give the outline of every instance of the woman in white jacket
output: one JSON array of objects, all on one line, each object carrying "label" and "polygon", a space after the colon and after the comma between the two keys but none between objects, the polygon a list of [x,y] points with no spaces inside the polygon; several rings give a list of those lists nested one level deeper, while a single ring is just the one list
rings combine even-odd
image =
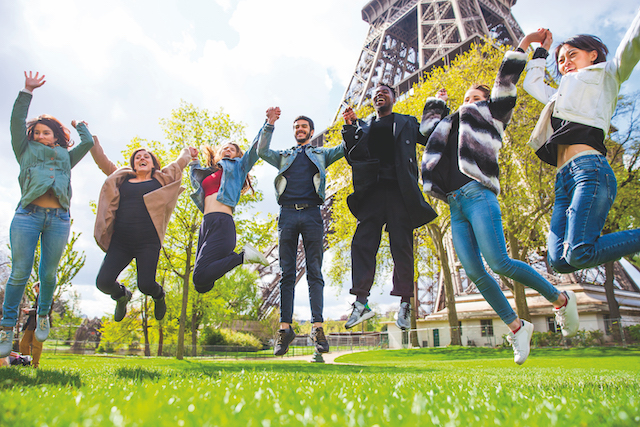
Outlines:
[{"label": "woman in white jacket", "polygon": [[[557,90],[544,83],[547,50],[539,47],[528,65],[524,85],[525,90],[538,100],[546,105],[528,143],[545,163],[558,167],[555,186],[555,202],[548,241],[548,260],[555,270],[561,273],[568,273],[602,264],[632,253],[640,251],[640,229],[624,231],[600,236],[601,232],[617,192],[616,178],[606,158],[605,137],[609,130],[611,118],[615,110],[620,86],[629,77],[640,57],[640,13],[638,13],[618,48],[614,58],[606,62],[607,48],[596,36],[584,35],[573,36],[556,47],[555,54],[557,69],[562,76]],[[548,32],[544,47],[551,46],[552,34]]]}]

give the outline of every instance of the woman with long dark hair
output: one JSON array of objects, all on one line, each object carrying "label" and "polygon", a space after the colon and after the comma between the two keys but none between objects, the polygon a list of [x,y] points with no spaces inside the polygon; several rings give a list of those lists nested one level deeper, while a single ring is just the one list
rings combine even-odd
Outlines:
[{"label": "woman with long dark hair", "polygon": [[11,351],[19,305],[32,270],[37,245],[40,240],[40,257],[39,274],[41,283],[35,334],[36,339],[41,342],[45,341],[50,333],[49,314],[56,286],[56,272],[68,239],[71,222],[69,212],[71,193],[70,177],[72,168],[83,158],[93,145],[93,139],[84,122],[72,122],[82,139],[79,145],[73,148],[69,130],[52,116],[42,115],[28,122],[26,120],[33,90],[43,85],[45,76],[25,72],[25,87],[19,94],[13,108],[11,119],[11,139],[13,151],[20,166],[19,180],[21,191],[21,198],[10,227],[10,236],[12,265],[11,274],[6,284],[0,335],[0,357],[6,357]]},{"label": "woman with long dark hair", "polygon": [[163,319],[166,312],[165,293],[162,287],[155,279],[159,255],[171,214],[175,207],[179,196],[184,189],[181,184],[183,170],[191,159],[197,157],[197,150],[191,147],[184,148],[176,160],[163,168],[154,154],[146,148],[139,148],[132,153],[129,160],[129,166],[118,168],[105,154],[96,137],[95,145],[91,152],[95,162],[108,177],[101,190],[98,205],[94,236],[98,244],[106,253],[105,257],[96,280],[97,288],[117,302],[113,319],[118,322],[125,317],[128,303],[132,296],[131,292],[117,281],[117,277],[135,258],[137,269],[137,286],[143,294],[151,296],[154,300],[154,314],[157,321]]}]

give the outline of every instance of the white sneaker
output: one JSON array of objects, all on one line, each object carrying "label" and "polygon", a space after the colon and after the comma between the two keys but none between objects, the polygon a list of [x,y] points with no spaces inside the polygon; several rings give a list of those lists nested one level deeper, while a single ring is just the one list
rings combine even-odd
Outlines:
[{"label": "white sneaker", "polygon": [[8,330],[0,329],[0,357],[4,358],[10,354],[12,350],[14,335],[14,329]]},{"label": "white sneaker", "polygon": [[402,330],[409,330],[411,327],[411,305],[408,301],[400,304],[400,308],[397,314],[396,326]]},{"label": "white sneaker", "polygon": [[567,299],[567,304],[563,307],[558,309],[554,308],[556,322],[561,328],[563,336],[567,338],[575,336],[579,328],[579,316],[577,308],[577,300],[574,292],[569,290],[564,292],[563,293]]},{"label": "white sneaker", "polygon": [[374,312],[369,308],[365,305],[357,301],[352,304],[353,309],[351,314],[349,318],[345,324],[345,328],[349,329],[356,325],[361,323],[366,320],[375,316],[375,312]]},{"label": "white sneaker", "polygon": [[49,315],[43,316],[39,316],[38,314],[37,319],[36,328],[34,333],[35,338],[40,342],[44,342],[48,337],[50,329],[49,319]]},{"label": "white sneaker", "polygon": [[269,263],[265,256],[254,247],[247,243],[244,247],[244,251],[243,264],[248,264],[255,263],[267,266],[269,265]]},{"label": "white sneaker", "polygon": [[512,345],[514,354],[514,362],[521,365],[526,361],[530,352],[530,343],[534,328],[533,324],[522,319],[522,326],[516,334],[510,331],[507,337],[508,342]]}]

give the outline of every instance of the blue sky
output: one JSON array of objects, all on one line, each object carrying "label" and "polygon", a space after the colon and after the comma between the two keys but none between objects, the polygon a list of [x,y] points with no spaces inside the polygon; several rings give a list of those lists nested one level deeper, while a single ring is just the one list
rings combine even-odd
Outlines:
[{"label": "blue sky", "polygon": [[[8,242],[8,228],[19,198],[18,167],[10,147],[8,118],[17,93],[24,85],[23,70],[45,72],[48,82],[35,92],[29,117],[48,112],[68,124],[73,119],[86,120],[92,133],[98,135],[108,155],[115,159],[131,138],[164,139],[158,121],[179,105],[181,99],[211,110],[223,108],[233,119],[247,124],[247,137],[251,139],[263,121],[266,108],[277,104],[284,111],[274,134],[273,148],[286,148],[293,144],[290,123],[300,113],[314,118],[317,128],[325,128],[332,120],[355,65],[368,29],[359,12],[367,1],[309,0],[219,0],[178,2],[174,0],[89,2],[78,0],[33,0],[26,2],[0,2],[0,80],[0,129],[0,168],[6,172],[0,176],[0,242]],[[512,11],[526,34],[541,26],[552,29],[556,42],[576,33],[597,34],[614,51],[636,12],[639,3],[629,0],[606,2],[591,0],[519,0]],[[93,216],[88,203],[96,198],[104,177],[88,156],[72,171],[74,231],[83,233],[78,246],[87,254],[87,264],[74,281],[74,287],[82,294],[82,311],[90,316],[113,312],[112,301],[95,289],[95,277],[103,256],[92,238]],[[325,317],[337,318],[346,313],[352,300],[347,294],[349,283],[326,289]],[[271,190],[275,169],[267,165],[254,170],[267,200],[260,208],[261,212],[278,213]],[[297,289],[295,312],[299,319],[309,319],[308,297],[304,282]],[[384,311],[397,307],[396,298],[390,298],[386,287],[374,289],[373,301]],[[640,88],[636,71],[622,89],[628,91]]]}]

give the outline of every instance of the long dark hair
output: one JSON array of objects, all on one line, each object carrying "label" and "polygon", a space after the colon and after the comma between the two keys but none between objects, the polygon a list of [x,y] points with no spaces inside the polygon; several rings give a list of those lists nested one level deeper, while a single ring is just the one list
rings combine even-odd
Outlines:
[{"label": "long dark hair", "polygon": [[559,76],[560,74],[558,63],[558,57],[560,50],[565,44],[587,52],[596,51],[598,55],[594,63],[595,64],[605,62],[609,50],[599,37],[586,34],[581,34],[572,37],[559,44],[555,49],[555,56],[556,70]]},{"label": "long dark hair", "polygon": [[27,122],[27,136],[29,140],[34,140],[34,129],[37,124],[42,124],[50,128],[57,140],[57,144],[62,147],[67,148],[71,147],[73,143],[70,138],[70,131],[59,120],[52,116],[45,114],[43,114]]},{"label": "long dark hair", "polygon": [[146,151],[150,156],[152,158],[153,166],[151,173],[153,175],[156,170],[160,170],[162,169],[161,165],[159,161],[153,152],[146,148],[142,147],[137,149],[131,154],[130,159],[130,166],[135,172],[134,160],[137,153],[141,151]]}]

